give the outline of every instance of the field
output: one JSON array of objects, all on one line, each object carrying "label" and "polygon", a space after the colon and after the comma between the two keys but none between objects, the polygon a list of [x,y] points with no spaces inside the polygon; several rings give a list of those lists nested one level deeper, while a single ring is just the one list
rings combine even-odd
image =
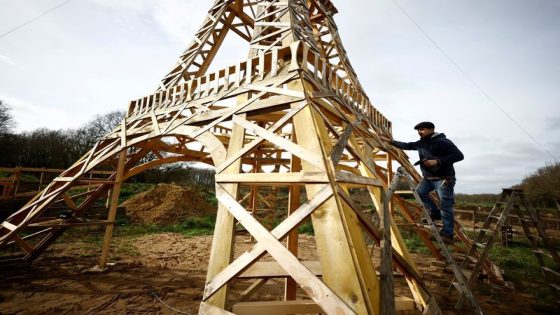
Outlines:
[{"label": "field", "polygon": [[[110,252],[110,261],[116,263],[103,272],[92,272],[90,268],[97,264],[101,250],[102,230],[97,228],[84,228],[71,230],[30,266],[4,267],[0,270],[0,314],[36,314],[40,313],[73,314],[105,314],[144,313],[175,314],[174,308],[184,314],[196,314],[202,297],[215,219],[213,215],[187,218],[173,224],[162,225],[152,224],[137,224],[124,217],[120,217]],[[478,283],[475,290],[485,314],[554,314],[553,299],[542,278],[538,266],[527,245],[522,238],[517,238],[510,247],[495,246],[492,252],[492,260],[504,270],[505,279],[513,284],[514,289],[487,283]],[[459,312],[453,309],[458,295],[454,290],[448,295],[447,288],[453,276],[429,255],[416,236],[410,233],[404,233],[407,244],[430,290],[445,314],[470,314],[469,308]],[[309,224],[301,225],[300,258],[304,260],[317,260],[312,229]],[[283,298],[282,279],[270,280],[253,296],[252,300],[277,300]],[[237,234],[235,257],[246,251],[254,244],[241,229]],[[250,284],[252,280],[238,279],[231,288],[231,300],[236,300]],[[397,295],[409,295],[403,276],[396,275],[395,282]],[[151,187],[133,186],[127,187],[137,193]],[[203,196],[211,204],[215,203],[211,193],[205,192]],[[373,250],[374,265],[378,266],[378,250]],[[305,294],[299,291],[298,296],[303,298]]]}]

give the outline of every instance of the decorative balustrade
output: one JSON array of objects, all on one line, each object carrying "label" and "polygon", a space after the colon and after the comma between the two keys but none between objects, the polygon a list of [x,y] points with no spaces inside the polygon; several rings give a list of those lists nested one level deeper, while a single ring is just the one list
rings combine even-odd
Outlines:
[{"label": "decorative balustrade", "polygon": [[366,117],[374,128],[379,127],[387,134],[391,135],[392,131],[392,123],[373,106],[367,96],[349,82],[338,75],[332,64],[325,62],[319,53],[311,51],[307,46],[300,42],[297,42],[291,45],[292,53],[292,65],[296,62],[301,69],[312,75],[315,80],[322,82],[325,86],[329,87],[330,91],[346,101],[347,104]]},{"label": "decorative balustrade", "polygon": [[213,95],[226,94],[240,87],[262,80],[275,77],[284,70],[285,60],[291,60],[289,71],[303,70],[325,86],[329,88],[331,92],[342,99],[356,111],[362,114],[374,128],[379,128],[387,134],[391,135],[391,122],[374,107],[367,96],[338,74],[332,64],[323,61],[319,53],[313,52],[308,46],[301,42],[295,42],[289,47],[281,48],[220,70],[188,81],[184,83],[130,102],[128,110],[128,117],[139,116],[157,110],[161,110]]}]

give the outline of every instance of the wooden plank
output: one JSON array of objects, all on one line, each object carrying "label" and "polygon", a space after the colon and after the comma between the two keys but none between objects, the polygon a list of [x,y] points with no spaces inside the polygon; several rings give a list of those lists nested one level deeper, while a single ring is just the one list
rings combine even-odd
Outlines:
[{"label": "wooden plank", "polygon": [[291,96],[300,98],[304,98],[305,96],[304,92],[280,88],[263,86],[261,85],[250,84],[243,88],[262,92],[273,93],[275,94]]},{"label": "wooden plank", "polygon": [[[295,185],[291,185],[289,188],[288,203],[288,215],[292,215],[296,211],[300,204],[300,199],[301,195],[299,186]],[[295,300],[297,297],[297,284],[291,277],[285,278],[284,300]],[[298,242],[299,236],[298,229],[293,229],[288,235],[286,239],[286,246],[297,258],[298,252]],[[295,172],[301,172],[301,160],[293,154],[290,160],[290,171]],[[292,133],[292,141],[296,142],[296,135]]]},{"label": "wooden plank", "polygon": [[422,308],[423,307],[419,306],[415,300],[408,297],[400,296],[396,297],[395,298],[395,311],[397,312],[401,312],[417,310],[421,310]]},{"label": "wooden plank", "polygon": [[[205,286],[205,292],[217,275],[222,274],[225,269],[227,269],[231,262],[233,254],[233,249],[235,225],[234,218],[223,205],[218,204],[218,209],[214,233],[208,266],[207,277],[207,282]],[[233,125],[226,158],[236,153],[242,148],[245,137],[245,129],[237,125]],[[227,283],[223,283],[213,291],[214,295],[202,300],[208,303],[221,308],[226,306],[228,294],[228,286],[223,286]],[[241,168],[241,161],[237,160],[226,168],[222,173],[230,173],[235,174],[240,172]],[[226,184],[225,190],[236,196],[238,192],[238,184]],[[243,95],[238,97],[238,102],[242,104],[249,95]]]},{"label": "wooden plank", "polygon": [[56,220],[51,220],[28,224],[29,227],[69,227],[88,226],[111,225],[115,223],[115,221],[103,220],[91,220],[79,222],[67,222],[61,219],[54,219]]},{"label": "wooden plank", "polygon": [[[233,313],[240,315],[260,315],[264,314],[271,315],[298,314],[314,314],[322,312],[321,308],[312,300],[294,300],[290,301],[272,301],[250,302],[243,302],[234,304],[233,309]],[[406,297],[395,297],[395,312],[401,312],[412,311],[421,309],[413,299]]]},{"label": "wooden plank", "polygon": [[17,229],[17,226],[7,221],[3,221],[1,225],[5,228],[11,231],[13,231]]},{"label": "wooden plank", "polygon": [[[282,278],[290,276],[277,262],[266,262],[257,262],[255,263],[240,275],[239,274],[238,278]],[[307,267],[311,272],[317,276],[322,276],[321,266],[319,261],[302,261],[303,265]]]},{"label": "wooden plank", "polygon": [[[381,222],[380,227],[382,232],[381,236],[380,245],[381,250],[380,257],[380,275],[381,289],[380,293],[381,307],[381,315],[393,315],[395,312],[395,295],[393,283],[394,282],[393,273],[392,257],[391,226],[391,216],[389,206],[392,195],[398,184],[395,180],[391,184],[383,199],[383,209],[380,213]],[[395,234],[397,231],[393,231]]]},{"label": "wooden plank", "polygon": [[77,178],[73,177],[58,177],[54,179],[53,178],[53,182],[71,182],[75,180]]},{"label": "wooden plank", "polygon": [[241,302],[233,305],[233,313],[240,315],[260,315],[264,314],[271,315],[300,314],[315,314],[324,312],[313,300],[292,300],[290,301],[271,301],[249,302]]},{"label": "wooden plank", "polygon": [[[124,147],[119,155],[119,157],[115,181],[112,191],[108,216],[107,221],[114,222],[116,217],[116,210],[118,206],[118,200],[122,183],[124,171],[125,164],[127,156],[127,151]],[[110,224],[106,226],[101,255],[99,262],[99,268],[102,269],[106,268],[110,244],[113,232],[114,224]]]},{"label": "wooden plank", "polygon": [[326,174],[322,172],[298,172],[294,173],[253,173],[231,174],[216,174],[216,183],[242,183],[256,185],[265,185],[269,186],[273,184],[302,183],[300,184],[309,183],[328,183],[329,180]]},{"label": "wooden plank", "polygon": [[348,124],[345,128],[344,132],[343,133],[340,137],[335,145],[332,150],[330,156],[334,166],[336,166],[338,163],[347,144],[350,136],[352,134],[353,128],[352,124]]},{"label": "wooden plank", "polygon": [[380,187],[383,187],[383,183],[379,179],[368,177],[357,175],[351,173],[338,171],[337,173],[336,171],[336,180],[337,182],[346,183],[350,183],[364,185]]},{"label": "wooden plank", "polygon": [[199,313],[201,315],[207,314],[224,315],[237,315],[234,313],[232,313],[225,310],[221,308],[205,302],[201,302],[200,304]]}]

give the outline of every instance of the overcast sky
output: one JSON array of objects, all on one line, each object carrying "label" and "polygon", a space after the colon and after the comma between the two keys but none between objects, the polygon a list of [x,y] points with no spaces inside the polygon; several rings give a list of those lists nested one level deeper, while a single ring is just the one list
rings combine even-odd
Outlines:
[{"label": "overcast sky", "polygon": [[[213,1],[189,0],[75,0],[0,39],[0,99],[10,103],[17,123],[17,131],[26,131],[41,127],[60,129],[78,127],[96,115],[115,110],[124,110],[129,100],[151,93],[159,80],[166,74],[189,43]],[[395,139],[412,142],[418,138],[412,126],[423,120],[434,121],[437,131],[445,133],[465,153],[465,160],[456,165],[458,179],[456,191],[460,193],[499,193],[501,188],[513,185],[538,168],[553,162],[553,158],[542,150],[459,72],[455,67],[416,27],[399,9],[392,0],[334,0],[339,12],[335,17],[344,45],[361,82],[376,107],[392,121]],[[398,0],[398,2],[437,43],[479,86],[548,150],[558,158],[560,151],[560,0]],[[63,0],[0,0],[0,34],[9,30],[59,4]],[[245,58],[248,45],[231,32],[211,69],[217,69]],[[418,158],[415,152],[409,152],[413,162]]]}]

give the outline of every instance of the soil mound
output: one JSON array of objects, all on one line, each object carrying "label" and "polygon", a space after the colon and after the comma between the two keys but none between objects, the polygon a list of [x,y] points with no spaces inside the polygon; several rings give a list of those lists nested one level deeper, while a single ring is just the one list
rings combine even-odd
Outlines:
[{"label": "soil mound", "polygon": [[196,188],[177,185],[175,184],[158,184],[157,186],[145,192],[139,194],[124,202],[122,205],[126,210],[127,215],[133,223],[142,224],[149,224],[166,225],[178,223],[189,217],[197,217],[208,215],[216,211],[215,207],[205,200]]}]

